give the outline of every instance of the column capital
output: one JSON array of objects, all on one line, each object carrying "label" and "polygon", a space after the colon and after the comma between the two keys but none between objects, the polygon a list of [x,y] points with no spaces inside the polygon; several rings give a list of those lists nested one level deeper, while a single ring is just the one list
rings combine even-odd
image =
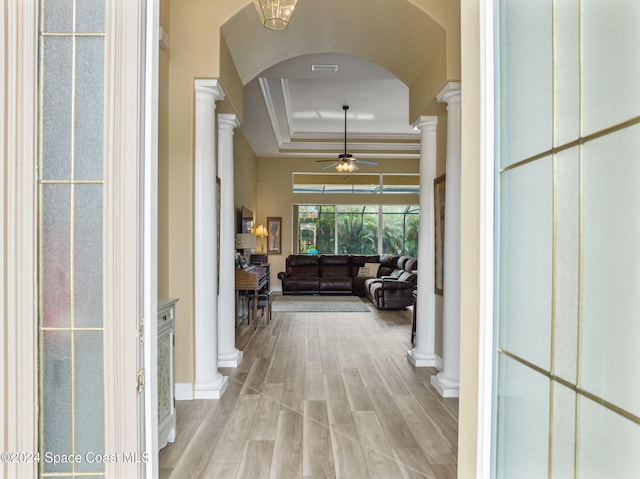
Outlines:
[{"label": "column capital", "polygon": [[437,100],[440,102],[445,102],[449,104],[457,102],[460,103],[461,93],[461,82],[448,82],[441,91],[437,94]]},{"label": "column capital", "polygon": [[236,114],[229,114],[221,113],[217,115],[218,119],[218,125],[220,129],[229,129],[233,131],[236,128],[240,125],[238,118]]},{"label": "column capital", "polygon": [[197,79],[193,81],[196,94],[196,100],[199,101],[212,102],[215,107],[215,102],[224,99],[225,95],[218,79]]},{"label": "column capital", "polygon": [[418,129],[422,132],[429,131],[437,131],[438,116],[434,116],[420,115],[414,122],[412,126]]}]

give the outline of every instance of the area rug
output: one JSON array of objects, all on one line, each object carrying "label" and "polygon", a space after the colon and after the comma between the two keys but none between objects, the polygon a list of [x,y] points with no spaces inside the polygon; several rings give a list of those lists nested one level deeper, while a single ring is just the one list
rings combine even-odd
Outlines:
[{"label": "area rug", "polygon": [[272,312],[371,312],[364,301],[358,297],[350,296],[277,296],[273,298],[272,307]]}]

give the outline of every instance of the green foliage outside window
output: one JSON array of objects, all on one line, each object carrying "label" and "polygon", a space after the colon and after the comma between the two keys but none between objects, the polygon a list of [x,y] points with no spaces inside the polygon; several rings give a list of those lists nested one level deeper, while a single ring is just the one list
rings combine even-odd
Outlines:
[{"label": "green foliage outside window", "polygon": [[[417,256],[418,226],[418,207],[413,205],[388,206],[368,205],[327,205],[323,206],[303,205],[298,208],[298,224],[299,254],[371,254],[384,253],[388,254]],[[380,226],[382,231],[379,236]]]}]

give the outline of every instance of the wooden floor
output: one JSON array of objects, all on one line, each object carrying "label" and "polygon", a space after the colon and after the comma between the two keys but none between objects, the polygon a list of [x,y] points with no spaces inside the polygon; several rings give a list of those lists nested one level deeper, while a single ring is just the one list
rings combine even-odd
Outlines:
[{"label": "wooden floor", "polygon": [[220,370],[228,379],[228,387],[220,400],[177,401],[177,439],[160,452],[160,478],[271,479],[310,478],[424,478],[455,479],[456,471],[458,401],[454,399],[442,399],[430,385],[430,377],[437,370],[426,368],[413,368],[405,358],[410,346],[411,311],[378,311],[369,303],[370,313],[274,313],[271,324],[260,318],[256,332],[244,322],[236,331],[236,345],[245,355],[239,368]]}]

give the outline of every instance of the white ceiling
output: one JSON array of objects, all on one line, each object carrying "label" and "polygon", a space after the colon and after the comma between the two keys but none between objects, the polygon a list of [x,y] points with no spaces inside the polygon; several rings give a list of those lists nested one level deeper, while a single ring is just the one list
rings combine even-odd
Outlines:
[{"label": "white ceiling", "polygon": [[[357,158],[367,159],[386,158],[419,158],[419,132],[410,126],[408,107],[408,87],[388,71],[366,60],[343,54],[311,54],[292,58],[267,69],[245,86],[244,119],[241,129],[258,157],[301,157],[331,159],[344,152],[344,136],[345,130],[343,105],[349,106],[347,113],[347,151]],[[312,65],[336,66],[338,71],[324,72],[312,72]]]}]

